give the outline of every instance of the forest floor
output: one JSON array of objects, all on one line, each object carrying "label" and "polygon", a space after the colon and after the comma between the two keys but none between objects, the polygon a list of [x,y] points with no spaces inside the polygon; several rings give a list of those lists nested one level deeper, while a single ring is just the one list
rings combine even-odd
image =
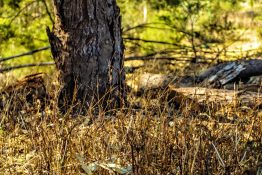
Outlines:
[{"label": "forest floor", "polygon": [[[68,114],[61,114],[57,108],[56,97],[59,87],[55,77],[46,74],[42,80],[42,75],[35,75],[36,79],[32,81],[21,81],[10,89],[11,94],[1,93],[0,103],[0,174],[66,174],[70,175],[75,174],[127,174],[146,175],[199,174],[231,174],[262,175],[262,105],[250,106],[237,102],[228,104],[204,102],[203,109],[188,100],[180,100],[180,104],[170,102],[165,96],[166,90],[160,89],[152,93],[146,92],[139,96],[133,91],[128,93],[128,100],[130,104],[129,108],[118,109],[112,113],[100,110],[98,115],[93,115],[92,110],[86,116],[72,116]],[[128,86],[136,81],[137,77],[145,72],[160,73],[171,73],[175,76],[195,75],[208,66],[208,64],[194,65],[183,62],[174,64],[166,64],[160,61],[155,60],[151,62],[139,61],[126,62],[126,66],[144,66],[133,73],[127,75]],[[241,54],[248,50],[255,50],[261,47],[261,42],[248,30],[242,42],[232,44],[228,49],[240,53],[239,57],[247,56]],[[12,78],[8,78],[9,75],[1,75],[2,82],[0,87],[1,91],[13,83]],[[45,94],[47,89],[48,95]]]},{"label": "forest floor", "polygon": [[[155,94],[145,93],[138,97],[131,91],[128,96],[130,107],[117,110],[114,114],[100,110],[99,114],[95,116],[91,112],[85,116],[72,116],[68,114],[64,115],[60,114],[56,103],[55,96],[58,89],[58,84],[53,77],[47,77],[44,85],[48,89],[49,95],[44,102],[39,99],[35,99],[33,95],[40,95],[40,91],[29,97],[27,88],[11,90],[13,95],[5,97],[9,99],[1,111],[0,132],[0,174],[139,174],[157,174],[161,175],[176,174],[262,174],[262,115],[261,106],[251,107],[237,103],[227,104],[205,104],[205,108],[200,109],[194,104],[184,100],[179,105],[171,103],[163,97],[166,91],[160,90]],[[35,84],[31,81],[33,89],[43,89],[41,77]],[[35,100],[27,102],[31,98]]]},{"label": "forest floor", "polygon": [[[129,107],[124,108],[113,111],[104,111],[100,108],[99,113],[95,116],[91,108],[89,113],[84,116],[79,115],[61,114],[58,109],[56,100],[59,89],[57,77],[50,74],[41,74],[29,77],[8,88],[15,83],[16,78],[22,79],[25,73],[50,72],[55,73],[54,68],[48,69],[29,68],[0,75],[0,175],[28,174],[83,175],[131,174],[138,175],[194,175],[211,174],[220,175],[224,174],[241,175],[262,175],[262,104],[249,106],[238,101],[228,104],[218,102],[214,103],[204,102],[201,107],[186,99],[180,99],[180,104],[174,103],[165,97],[167,92],[164,88],[143,93],[139,95],[132,89],[128,94]],[[246,17],[242,18],[241,13],[233,16],[242,25],[247,26],[248,30],[233,31],[240,34],[239,41],[230,43],[213,50],[217,50],[226,47],[225,52],[220,55],[221,60],[232,60],[242,58],[251,58],[261,51],[262,42],[261,21],[252,27],[253,21]],[[207,68],[210,64],[192,64],[188,62],[167,62],[154,60],[152,61],[131,61],[124,63],[128,67],[143,67],[127,75],[127,83],[132,85],[138,76],[146,72],[171,74],[174,78],[186,75],[195,75]],[[203,55],[207,57],[213,57],[213,55]]]}]

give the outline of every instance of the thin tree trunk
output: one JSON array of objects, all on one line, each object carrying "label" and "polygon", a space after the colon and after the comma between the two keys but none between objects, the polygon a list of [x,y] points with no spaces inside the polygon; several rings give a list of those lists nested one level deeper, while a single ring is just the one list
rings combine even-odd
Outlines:
[{"label": "thin tree trunk", "polygon": [[120,12],[115,0],[54,0],[54,4],[56,16],[56,21],[52,33],[48,28],[47,31],[51,46],[53,57],[57,67],[60,71],[60,77],[62,85],[59,97],[59,107],[66,111],[70,105],[80,104],[87,109],[94,103],[101,102],[103,106],[109,108],[120,107],[123,105],[126,96],[124,87],[125,77],[123,66],[123,42],[121,34],[121,19]]}]

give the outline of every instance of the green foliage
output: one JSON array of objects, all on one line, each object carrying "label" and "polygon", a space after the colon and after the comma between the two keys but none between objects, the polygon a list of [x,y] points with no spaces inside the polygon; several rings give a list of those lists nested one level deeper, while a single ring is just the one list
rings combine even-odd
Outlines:
[{"label": "green foliage", "polygon": [[[0,169],[3,174],[81,174],[85,173],[104,174],[130,171],[132,166],[134,174],[203,174],[207,172],[211,174],[253,174],[261,172],[261,147],[262,121],[261,104],[255,107],[239,106],[240,102],[236,101],[230,105],[202,102],[200,111],[198,105],[191,104],[191,100],[183,99],[178,110],[162,97],[167,93],[157,93],[157,99],[152,100],[150,94],[137,98],[130,93],[128,97],[130,102],[130,109],[119,109],[115,117],[100,109],[98,116],[89,115],[85,117],[79,116],[62,115],[58,112],[55,94],[59,93],[57,83],[53,75],[48,78],[47,88],[52,98],[47,99],[45,110],[41,111],[40,100],[35,100],[32,106],[27,103],[20,103],[20,98],[23,102],[29,97],[25,87],[20,95],[17,91],[11,91],[16,95],[7,97],[6,107],[1,111],[0,140],[1,149],[0,156]],[[118,0],[123,19],[123,30],[126,48],[125,56],[133,56],[163,51],[167,56],[188,57],[213,57],[213,51],[226,53],[226,49],[234,43],[241,41],[243,32],[246,39],[250,39],[249,34],[257,34],[262,41],[262,32],[261,25],[262,19],[261,0]],[[48,39],[45,31],[47,26],[51,26],[53,20],[51,4],[51,0],[0,0],[0,58],[18,54],[49,45]],[[51,60],[50,51],[43,51],[33,55],[19,58],[0,64],[0,68],[6,66]],[[16,71],[14,75],[31,74],[40,70],[33,68]],[[22,111],[18,110],[20,105],[26,106]],[[10,111],[10,105],[13,110],[10,116],[6,111]],[[3,90],[3,84],[8,84],[9,79],[0,86]],[[46,71],[51,69],[44,68],[40,71]]]},{"label": "green foliage", "polygon": [[[250,28],[250,23],[246,24],[245,21],[251,21],[253,30],[257,30],[257,36],[261,34],[260,24],[262,20],[261,5],[260,1],[240,0],[241,1],[231,0],[171,0],[117,0],[121,9],[123,22],[122,23],[124,34],[126,49],[126,55],[136,55],[147,54],[163,50],[186,50],[187,56],[194,57],[208,57],[202,52],[212,52],[215,50],[219,52],[239,39],[241,33]],[[48,45],[48,39],[45,31],[47,26],[52,26],[53,21],[51,0],[0,0],[0,57],[4,57],[13,55],[28,51]],[[50,52],[46,51],[32,56],[23,57],[13,61],[5,62],[5,65],[8,65],[51,60]],[[237,15],[250,11],[253,15],[245,16],[244,20]]]},{"label": "green foliage", "polygon": [[[27,52],[31,50],[49,45],[45,30],[47,26],[51,26],[51,22],[47,12],[48,8],[52,9],[49,2],[47,8],[42,0],[7,0],[0,2],[2,7],[0,10],[0,57],[5,57]],[[13,65],[22,64],[32,63],[50,60],[51,58],[49,52],[43,52],[30,56],[22,57],[17,59],[6,62],[4,62],[4,66],[9,66]],[[20,70],[15,73],[19,74],[24,71],[27,73],[31,73],[33,69],[28,70]],[[37,72],[37,68],[35,71]]]}]

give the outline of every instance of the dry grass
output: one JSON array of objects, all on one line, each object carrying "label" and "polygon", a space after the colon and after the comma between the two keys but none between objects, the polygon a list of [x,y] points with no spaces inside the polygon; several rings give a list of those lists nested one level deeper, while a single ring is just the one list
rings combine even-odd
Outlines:
[{"label": "dry grass", "polygon": [[[160,98],[152,99],[146,95],[138,99],[130,94],[129,99],[131,107],[125,110],[119,110],[114,116],[101,111],[98,116],[89,115],[81,116],[60,115],[57,109],[55,101],[47,103],[44,111],[38,110],[35,104],[34,110],[10,114],[2,109],[0,128],[0,174],[93,174],[118,174],[128,172],[139,175],[150,174],[168,175],[175,174],[251,174],[262,173],[262,113],[260,108],[254,109],[246,107],[222,106],[218,111],[207,105],[206,109],[200,112],[185,104],[177,109]],[[15,105],[14,98],[11,105]],[[139,106],[136,110],[133,106]]]}]

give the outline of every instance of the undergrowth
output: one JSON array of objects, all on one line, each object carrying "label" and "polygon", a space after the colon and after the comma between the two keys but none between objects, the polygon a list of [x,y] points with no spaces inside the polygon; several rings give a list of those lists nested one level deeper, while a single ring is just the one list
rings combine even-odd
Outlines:
[{"label": "undergrowth", "polygon": [[[129,109],[120,109],[113,115],[100,111],[99,115],[72,116],[68,114],[62,115],[57,108],[56,99],[46,102],[44,110],[40,109],[39,105],[35,102],[25,110],[13,111],[1,110],[0,149],[0,174],[106,174],[134,174],[138,175],[155,174],[163,175],[182,174],[251,174],[262,173],[262,113],[260,108],[253,109],[245,106],[226,105],[215,109],[210,104],[206,104],[206,108],[201,111],[195,110],[193,105],[181,104],[179,108],[158,97],[154,99],[145,95],[138,98],[130,93],[128,98],[130,103]],[[15,106],[16,99],[11,99],[10,105]],[[22,99],[27,94],[20,94]]]}]

